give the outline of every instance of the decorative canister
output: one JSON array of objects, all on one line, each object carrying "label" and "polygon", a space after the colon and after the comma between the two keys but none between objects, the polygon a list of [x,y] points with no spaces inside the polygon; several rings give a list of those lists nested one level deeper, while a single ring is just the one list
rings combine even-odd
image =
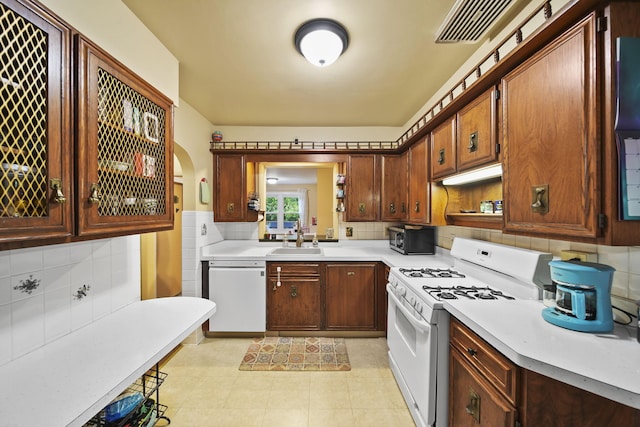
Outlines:
[{"label": "decorative canister", "polygon": [[494,211],[494,206],[493,201],[489,200],[487,200],[481,202],[480,212],[483,213],[493,213]]},{"label": "decorative canister", "polygon": [[214,131],[212,135],[212,138],[213,142],[221,142],[223,138],[222,132],[220,131]]},{"label": "decorative canister", "polygon": [[502,213],[503,211],[503,201],[501,200],[496,200],[494,203],[495,214],[496,213]]}]

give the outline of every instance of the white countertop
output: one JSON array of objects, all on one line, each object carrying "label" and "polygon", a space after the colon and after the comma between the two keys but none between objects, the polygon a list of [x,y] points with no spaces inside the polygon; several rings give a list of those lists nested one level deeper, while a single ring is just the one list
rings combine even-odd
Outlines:
[{"label": "white countertop", "polygon": [[80,329],[0,367],[0,427],[62,426],[81,426],[90,419],[144,373],[150,369],[215,312],[215,304],[207,300],[191,297],[172,297],[135,302]]},{"label": "white countertop", "polygon": [[[636,342],[636,328],[617,325],[611,334],[593,334],[567,330],[547,323],[541,316],[541,311],[544,307],[541,301],[521,300],[512,301],[502,300],[485,301],[481,304],[473,301],[456,300],[455,304],[444,302],[444,308],[519,366],[539,373],[640,410],[640,343]],[[324,255],[266,257],[267,252],[281,244],[264,244],[251,241],[227,241],[205,247],[202,252],[202,260],[224,259],[229,260],[249,257],[271,261],[311,260],[324,261],[381,261],[390,266],[422,266],[437,262],[452,264],[448,251],[438,248],[437,255],[414,255],[404,256],[389,249],[386,241],[371,241],[350,241],[320,245],[324,250]]]},{"label": "white countertop", "polygon": [[485,301],[481,304],[458,300],[454,305],[444,302],[444,308],[515,363],[522,367],[605,397],[635,408],[640,409],[640,344],[636,341],[636,328],[616,324],[613,332],[596,334],[579,332],[565,329],[546,322],[540,314],[544,306],[541,301],[523,300],[513,301],[499,300]]},{"label": "white countertop", "polygon": [[[271,256],[267,254],[272,250],[283,246],[281,242],[259,242],[248,240],[228,240],[203,247],[201,251],[201,259],[205,261],[212,260],[234,260],[239,259],[277,261],[307,261],[311,260],[322,261],[381,261],[390,266],[410,266],[423,265],[434,260],[434,255],[403,255],[390,249],[387,240],[354,240],[335,242],[322,242],[318,245],[323,251],[323,255],[285,255]],[[440,250],[437,258],[441,260],[448,258],[448,252]],[[295,242],[290,242],[288,247],[295,248]],[[305,242],[304,247],[310,247],[310,243]]]}]

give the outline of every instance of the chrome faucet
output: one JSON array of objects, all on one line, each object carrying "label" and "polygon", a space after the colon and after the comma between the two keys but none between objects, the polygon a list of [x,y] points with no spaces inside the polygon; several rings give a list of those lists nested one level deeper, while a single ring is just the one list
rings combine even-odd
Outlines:
[{"label": "chrome faucet", "polygon": [[304,234],[302,230],[301,224],[299,218],[296,223],[297,228],[296,231],[296,247],[301,247],[304,241]]}]

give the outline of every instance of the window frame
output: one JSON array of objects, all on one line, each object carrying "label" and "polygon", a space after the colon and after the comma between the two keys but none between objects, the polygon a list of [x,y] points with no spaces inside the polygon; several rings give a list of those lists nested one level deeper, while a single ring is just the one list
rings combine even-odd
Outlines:
[{"label": "window frame", "polygon": [[[278,202],[278,212],[265,211],[266,228],[269,233],[280,234],[288,233],[291,230],[295,230],[295,224],[290,228],[285,228],[285,221],[284,219],[285,213],[293,214],[294,213],[298,215],[298,220],[302,214],[300,211],[300,196],[298,192],[292,191],[269,191],[266,195],[267,200],[271,197],[277,198]],[[296,198],[298,201],[298,212],[284,212],[284,198],[288,197]],[[266,220],[267,215],[275,213],[277,218],[276,220],[277,226],[276,228],[269,228],[269,220]]]}]

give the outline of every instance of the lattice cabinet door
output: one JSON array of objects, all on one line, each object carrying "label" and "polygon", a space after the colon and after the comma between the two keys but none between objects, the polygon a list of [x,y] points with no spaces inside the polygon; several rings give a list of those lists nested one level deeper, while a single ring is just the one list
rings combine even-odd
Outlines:
[{"label": "lattice cabinet door", "polygon": [[76,36],[77,68],[77,160],[78,235],[112,235],[163,230],[172,228],[174,216],[173,185],[173,127],[172,102],[102,50],[82,37]]},{"label": "lattice cabinet door", "polygon": [[73,232],[72,213],[72,151],[70,73],[71,30],[42,8],[24,1],[0,0],[0,250],[31,243],[46,238],[67,238]]}]

